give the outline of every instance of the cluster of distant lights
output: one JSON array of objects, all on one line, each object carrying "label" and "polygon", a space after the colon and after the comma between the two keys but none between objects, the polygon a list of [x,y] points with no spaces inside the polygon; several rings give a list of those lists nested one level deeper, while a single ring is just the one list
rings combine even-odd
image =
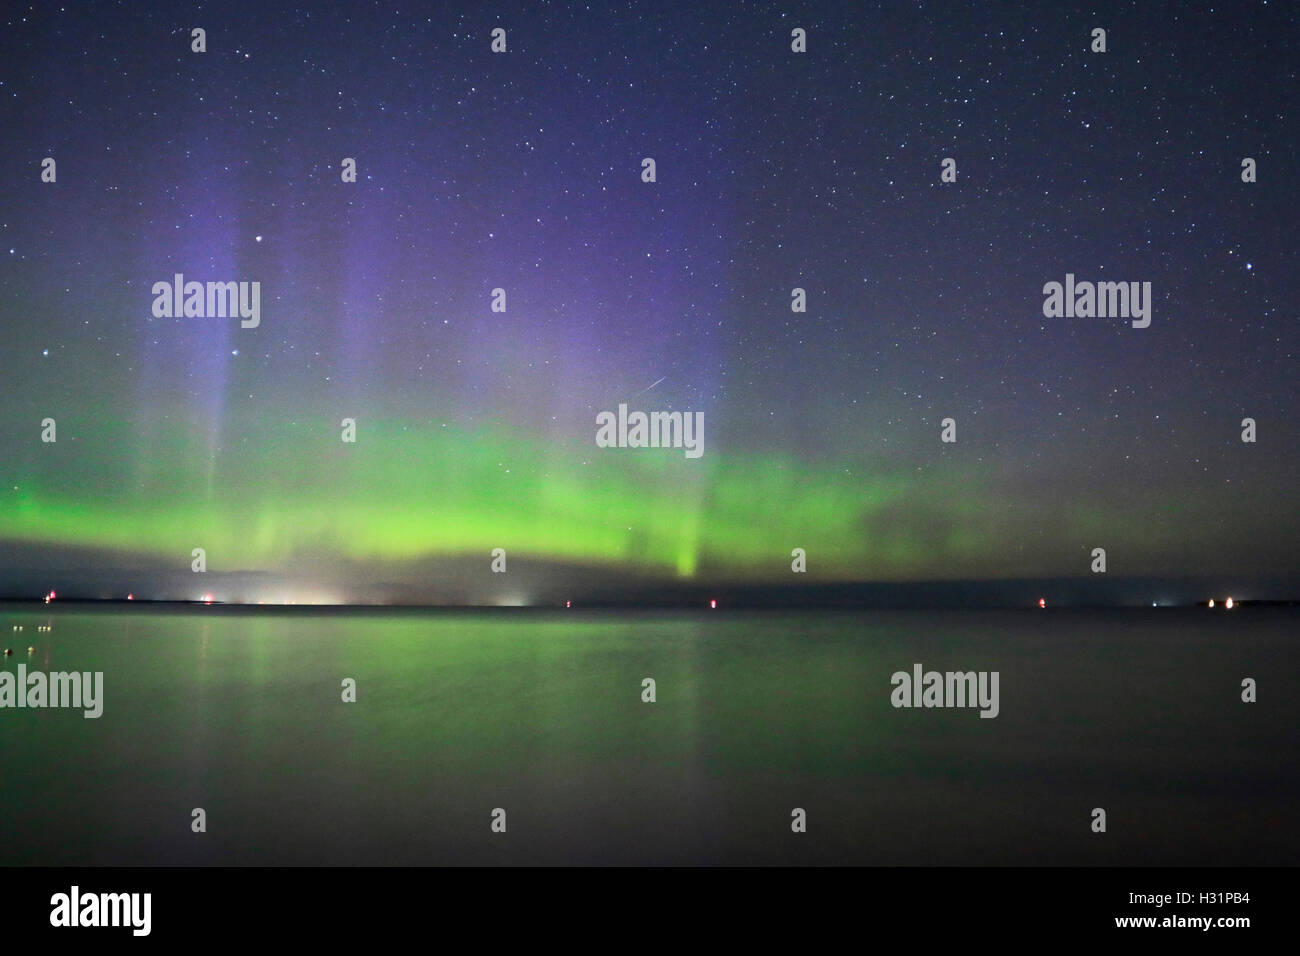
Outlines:
[{"label": "cluster of distant lights", "polygon": [[[239,601],[233,602],[218,601],[214,594],[210,593],[205,593],[196,600],[206,605],[211,605],[215,603],[230,603],[243,604],[248,602]],[[273,606],[296,606],[299,602],[295,599],[284,598],[283,600],[270,602],[263,600],[255,601],[256,605],[260,605],[264,606],[269,603]],[[322,605],[341,603],[336,601],[316,601],[307,603],[319,606]]]},{"label": "cluster of distant lights", "polygon": [[[211,605],[215,603],[220,603],[214,593],[208,592],[200,595],[194,599],[196,602]],[[295,599],[286,598],[277,602],[268,602],[278,606],[296,605],[300,602]],[[48,605],[57,598],[56,592],[52,590],[43,596],[43,602]],[[125,600],[134,602],[134,592],[126,594]],[[255,603],[262,606],[269,603],[264,600],[259,600]],[[317,603],[340,603],[336,601],[316,602]]]},{"label": "cluster of distant lights", "polygon": [[[1233,609],[1236,605],[1232,597],[1227,597],[1224,602],[1223,606],[1227,609]],[[1041,598],[1037,601],[1039,609],[1045,609],[1047,605],[1045,598]],[[1208,604],[1208,608],[1216,608],[1216,601],[1213,599],[1209,599]],[[1151,607],[1158,607],[1158,602],[1153,601]]]}]

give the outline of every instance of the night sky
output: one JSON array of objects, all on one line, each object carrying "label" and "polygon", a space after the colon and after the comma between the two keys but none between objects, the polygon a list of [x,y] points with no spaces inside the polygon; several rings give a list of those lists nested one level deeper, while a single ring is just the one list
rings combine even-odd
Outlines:
[{"label": "night sky", "polygon": [[[750,4],[127,4],[7,6],[0,73],[0,592],[44,574],[50,587],[107,579],[149,597],[381,601],[395,583],[416,596],[524,603],[572,581],[832,582],[1090,576],[1091,549],[1106,548],[1107,574],[1251,581],[1300,568],[1296,383],[1297,61],[1300,15],[1292,4]],[[596,447],[596,415],[629,409],[704,413],[703,451]],[[1150,327],[1119,317],[1045,317],[1044,285],[1076,280],[1152,283]],[[238,317],[154,317],[154,283],[259,281],[260,325],[244,329]],[[209,575],[190,572],[194,547],[205,548]],[[508,573],[490,572],[491,549],[506,549]],[[791,573],[792,549],[807,550],[807,574]],[[792,52],[792,29],[807,30],[807,53]],[[193,27],[206,30],[206,53],[191,52]],[[343,158],[356,159],[356,183],[341,181]],[[343,418],[356,419],[356,443],[341,441]],[[941,182],[943,158],[956,160],[956,182]],[[794,288],[806,289],[807,312],[791,311]],[[506,30],[506,53],[491,52],[494,28]],[[1243,158],[1255,159],[1257,182],[1242,182]],[[941,442],[942,419],[955,420],[956,442]],[[1096,27],[1106,29],[1106,53],[1091,52]],[[44,158],[56,160],[56,182],[41,181]],[[656,182],[642,182],[643,158],[655,159]],[[1256,442],[1241,441],[1245,417],[1256,420]]]}]

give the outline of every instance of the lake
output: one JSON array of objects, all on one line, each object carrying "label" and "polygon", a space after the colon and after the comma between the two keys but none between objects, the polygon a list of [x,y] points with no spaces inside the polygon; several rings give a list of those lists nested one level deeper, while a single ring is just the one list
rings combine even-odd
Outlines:
[{"label": "lake", "polygon": [[[1300,856],[1300,671],[1296,649],[1298,611],[1289,608],[830,612],[321,609],[56,604],[0,604],[0,642],[15,649],[0,669],[103,672],[103,716],[91,720],[75,709],[0,709],[0,865],[522,864],[1293,865]],[[999,714],[989,720],[973,708],[895,708],[891,674],[927,670],[998,672]],[[1241,702],[1244,677],[1258,681],[1258,703]],[[1092,810],[1106,810],[1106,833],[1092,833]],[[206,811],[206,833],[190,830],[195,807]],[[806,813],[806,833],[791,832],[795,808]],[[342,701],[344,678],[356,681],[356,702]],[[504,809],[506,833],[491,831],[496,808]],[[655,702],[642,701],[644,678],[654,679]]]}]

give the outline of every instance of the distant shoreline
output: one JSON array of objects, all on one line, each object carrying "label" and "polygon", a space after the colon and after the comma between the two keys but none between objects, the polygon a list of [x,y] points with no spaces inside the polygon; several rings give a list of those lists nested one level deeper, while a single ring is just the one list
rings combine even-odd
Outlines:
[{"label": "distant shoreline", "polygon": [[[1041,608],[1034,603],[1014,604],[929,605],[913,604],[870,605],[866,604],[772,604],[720,603],[713,609],[708,603],[587,601],[565,604],[543,603],[517,605],[481,604],[355,603],[293,603],[173,600],[141,600],[80,598],[60,599],[49,604],[38,598],[0,597],[0,609],[56,611],[66,607],[87,608],[136,607],[151,609],[212,609],[226,611],[356,612],[393,611],[498,612],[669,611],[732,612],[764,612],[777,613],[819,611],[861,612],[866,611],[968,611],[1021,610],[1038,612],[1068,610],[1149,610],[1198,609],[1213,611],[1229,610],[1216,601],[1213,608],[1207,601],[1146,605],[1142,604],[1060,603]],[[1245,599],[1234,602],[1232,609],[1299,607],[1300,599]]]}]

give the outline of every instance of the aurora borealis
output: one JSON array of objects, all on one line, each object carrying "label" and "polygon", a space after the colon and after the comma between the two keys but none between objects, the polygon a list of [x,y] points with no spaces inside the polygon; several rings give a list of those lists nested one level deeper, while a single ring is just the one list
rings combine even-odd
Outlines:
[{"label": "aurora borealis", "polygon": [[[20,8],[5,13],[0,114],[5,186],[0,203],[0,593],[16,573],[48,572],[75,592],[78,573],[137,574],[142,594],[193,597],[148,585],[162,568],[187,573],[193,547],[205,548],[210,572],[346,580],[353,600],[392,580],[438,600],[426,561],[461,568],[488,602],[519,587],[487,570],[494,547],[560,584],[568,576],[791,583],[791,549],[807,550],[807,581],[854,582],[1088,575],[1091,548],[1106,547],[1112,574],[1259,578],[1300,567],[1295,369],[1297,13],[1281,9],[1094,12],[1077,4],[1030,16],[1012,4],[977,10],[844,4],[500,5],[480,12],[443,5],[292,8],[232,2],[177,10]],[[1152,322],[1043,314],[1043,285],[1068,275],[1151,283]],[[596,416],[620,406],[704,415],[705,452],[596,446]],[[175,276],[260,283],[260,320],[154,315],[152,287]],[[1109,30],[1108,52],[1089,52],[1093,27]],[[791,28],[808,30],[808,53],[791,52]],[[1242,157],[1258,161],[1258,182],[1241,182]],[[940,181],[942,158],[956,158],[956,182]],[[206,29],[206,52],[191,52],[191,28]],[[343,159],[356,158],[357,182],[341,181]],[[794,288],[807,290],[807,312],[791,311]],[[506,52],[489,49],[494,28],[506,29]],[[44,158],[57,160],[57,181],[41,181]],[[943,419],[956,421],[956,442],[940,442]],[[1240,440],[1245,417],[1258,423],[1257,441]],[[643,158],[655,158],[657,181],[642,182]],[[347,418],[356,420],[356,443],[339,440]]]}]

